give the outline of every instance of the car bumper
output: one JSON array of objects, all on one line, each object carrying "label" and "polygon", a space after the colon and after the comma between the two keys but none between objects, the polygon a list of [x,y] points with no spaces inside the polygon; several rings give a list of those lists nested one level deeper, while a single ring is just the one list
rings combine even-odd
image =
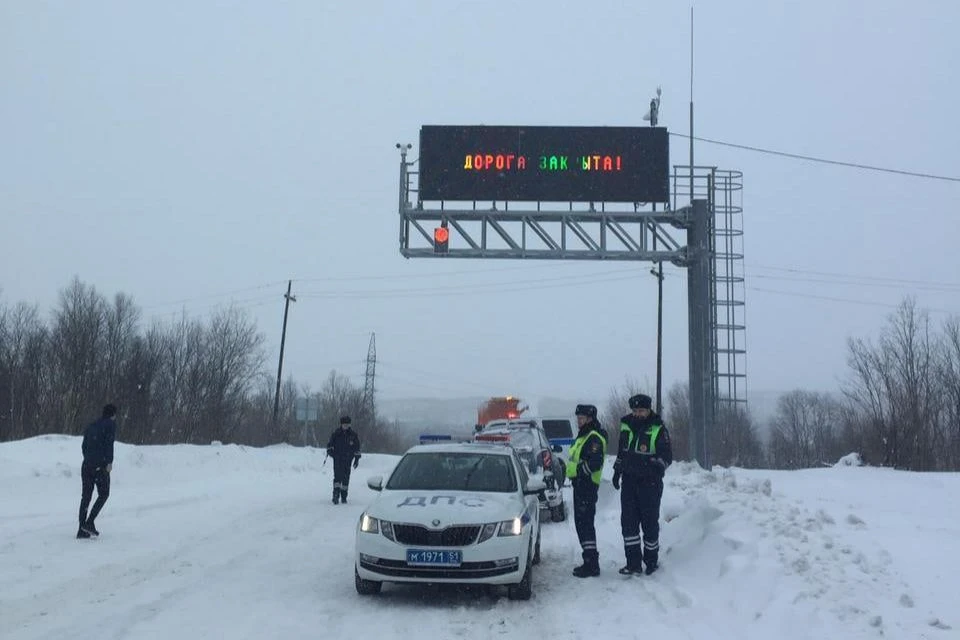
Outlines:
[{"label": "car bumper", "polygon": [[458,547],[429,547],[437,549],[457,549],[462,551],[462,563],[459,567],[409,565],[406,560],[406,550],[412,547],[392,542],[380,534],[359,533],[357,541],[356,568],[359,577],[365,580],[384,582],[412,583],[489,584],[517,584],[521,579],[527,562],[529,533],[511,538],[493,538],[482,543]]}]

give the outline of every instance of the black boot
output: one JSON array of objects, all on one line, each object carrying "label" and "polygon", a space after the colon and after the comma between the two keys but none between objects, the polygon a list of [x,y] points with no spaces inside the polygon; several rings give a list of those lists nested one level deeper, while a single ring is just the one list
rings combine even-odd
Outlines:
[{"label": "black boot", "polygon": [[99,532],[96,528],[92,520],[88,520],[87,522],[83,524],[80,528],[89,534],[93,536],[100,536]]},{"label": "black boot", "polygon": [[629,549],[626,553],[626,565],[620,568],[618,571],[621,575],[642,575],[643,569],[640,554],[634,551],[634,548],[627,548]]},{"label": "black boot", "polygon": [[644,541],[643,561],[646,566],[646,575],[650,575],[658,569],[659,541],[651,541],[653,542]]},{"label": "black boot", "polygon": [[347,494],[346,490],[341,489],[341,502],[344,504],[348,503],[347,502]]},{"label": "black boot", "polygon": [[583,554],[583,564],[574,568],[573,571],[573,575],[580,578],[600,576],[599,559],[597,551],[589,552],[584,551]]},{"label": "black boot", "polygon": [[76,536],[77,539],[83,539],[90,538],[91,534],[86,531],[81,527],[79,527]]},{"label": "black boot", "polygon": [[335,505],[339,503],[340,499],[340,489],[338,488],[334,488],[333,491],[333,496],[332,501]]}]

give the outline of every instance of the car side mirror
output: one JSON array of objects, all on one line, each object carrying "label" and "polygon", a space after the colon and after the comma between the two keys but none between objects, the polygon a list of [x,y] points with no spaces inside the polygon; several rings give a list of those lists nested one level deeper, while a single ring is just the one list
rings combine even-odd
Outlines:
[{"label": "car side mirror", "polygon": [[531,478],[527,483],[526,487],[524,490],[524,495],[537,495],[546,490],[546,484],[542,479],[536,478]]},{"label": "car side mirror", "polygon": [[372,476],[367,479],[367,486],[371,489],[375,491],[382,491],[383,485],[383,480],[382,476]]},{"label": "car side mirror", "polygon": [[563,449],[561,445],[560,445],[555,444],[551,446],[551,451],[555,453],[562,453]]}]

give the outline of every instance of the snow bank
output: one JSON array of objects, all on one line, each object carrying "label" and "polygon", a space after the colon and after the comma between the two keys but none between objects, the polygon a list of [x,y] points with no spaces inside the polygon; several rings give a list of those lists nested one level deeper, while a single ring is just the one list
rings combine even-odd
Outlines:
[{"label": "snow bank", "polygon": [[840,458],[838,462],[833,466],[838,467],[857,467],[864,466],[860,453],[852,452]]}]

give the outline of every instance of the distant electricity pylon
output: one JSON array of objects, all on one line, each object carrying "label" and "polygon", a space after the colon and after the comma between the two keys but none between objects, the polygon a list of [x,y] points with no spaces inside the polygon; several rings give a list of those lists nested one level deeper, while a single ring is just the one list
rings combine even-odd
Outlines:
[{"label": "distant electricity pylon", "polygon": [[371,425],[375,424],[374,404],[375,382],[376,349],[375,342],[375,333],[371,333],[366,364],[365,381],[363,396],[362,400],[363,404],[364,412],[369,418]]}]

